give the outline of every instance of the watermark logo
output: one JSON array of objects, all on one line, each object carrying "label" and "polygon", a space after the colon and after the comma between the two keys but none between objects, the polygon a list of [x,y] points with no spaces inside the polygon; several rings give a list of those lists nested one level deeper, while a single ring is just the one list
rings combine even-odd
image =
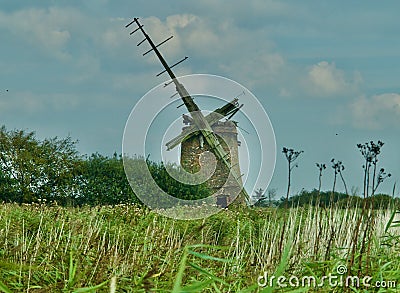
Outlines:
[{"label": "watermark logo", "polygon": [[276,287],[280,288],[291,287],[295,288],[304,287],[309,287],[313,288],[322,287],[329,287],[333,288],[335,287],[358,288],[396,288],[396,282],[388,280],[380,280],[374,282],[372,276],[364,276],[362,277],[350,275],[346,275],[348,271],[347,267],[341,264],[336,267],[336,274],[329,274],[321,277],[309,276],[305,276],[299,277],[294,275],[288,276],[283,275],[279,276],[271,275],[270,277],[266,271],[263,275],[258,276],[257,281],[258,286],[263,287]]},{"label": "watermark logo", "polygon": [[339,275],[345,275],[343,274],[347,273],[347,267],[345,265],[341,264],[337,266],[336,270]]},{"label": "watermark logo", "polygon": [[[126,123],[123,138],[123,159],[126,176],[136,196],[146,205],[160,214],[177,219],[197,219],[207,217],[219,211],[224,207],[216,204],[218,196],[222,194],[229,196],[229,204],[237,197],[243,186],[249,194],[253,194],[254,190],[260,188],[266,189],[272,177],[275,165],[276,149],[275,137],[271,122],[260,101],[246,88],[238,83],[226,78],[213,75],[198,74],[183,76],[174,81],[170,80],[155,87],[145,94],[134,106]],[[215,156],[213,151],[207,150],[201,151],[203,145],[209,143],[210,136],[217,137],[218,142],[225,146],[229,158],[239,158],[226,175],[226,180],[219,190],[213,190],[213,194],[206,198],[191,200],[176,198],[173,193],[162,190],[153,176],[149,162],[162,162],[171,179],[183,184],[196,185],[207,183],[216,171],[217,161],[222,159]],[[199,142],[192,151],[194,155],[199,156],[200,170],[193,174],[180,167],[181,159],[180,143],[193,135],[199,136]],[[204,117],[209,125],[230,120],[236,129],[240,146],[233,146],[239,142],[216,134],[208,125],[192,122],[200,116]],[[177,84],[184,85],[199,110],[190,112],[186,109],[187,101],[183,101],[177,91]],[[244,107],[229,105],[237,96]],[[240,182],[239,188],[231,188],[230,182]],[[182,118],[188,125],[183,129]],[[227,111],[231,106],[235,113]]]}]

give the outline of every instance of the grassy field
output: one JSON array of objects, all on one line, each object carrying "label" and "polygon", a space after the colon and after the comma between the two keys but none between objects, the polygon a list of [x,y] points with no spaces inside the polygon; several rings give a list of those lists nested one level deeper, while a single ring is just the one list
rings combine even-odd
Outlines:
[{"label": "grassy field", "polygon": [[[207,219],[194,221],[179,221],[163,217],[147,209],[130,205],[70,208],[35,204],[29,205],[1,204],[0,212],[0,292],[284,292],[400,292],[400,230],[392,224],[399,216],[392,210],[379,210],[363,215],[360,209],[334,207],[327,209],[316,207],[283,209],[269,208],[250,209],[238,207],[225,210]],[[304,276],[312,276],[318,284],[323,281],[322,277],[332,275],[344,278],[348,276],[371,277],[370,286],[375,286],[378,280],[388,288],[359,287],[351,289],[340,283],[332,288],[326,279],[323,287],[303,287],[301,281]],[[281,287],[275,282],[263,284],[266,272],[270,276],[286,276],[286,287]],[[288,281],[291,275],[301,280],[299,285],[292,277],[293,287]],[[339,267],[345,270],[338,273]]]}]

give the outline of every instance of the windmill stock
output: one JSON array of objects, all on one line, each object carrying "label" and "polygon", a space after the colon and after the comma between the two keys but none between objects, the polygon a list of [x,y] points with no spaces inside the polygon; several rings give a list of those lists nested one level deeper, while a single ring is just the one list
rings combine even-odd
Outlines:
[{"label": "windmill stock", "polygon": [[167,72],[172,81],[166,84],[166,86],[173,82],[178,93],[189,113],[191,117],[187,117],[185,121],[189,121],[193,124],[182,131],[182,133],[170,141],[166,145],[168,150],[170,150],[184,141],[190,136],[196,134],[200,134],[204,138],[210,149],[221,163],[225,166],[232,176],[235,182],[241,189],[240,193],[249,204],[250,198],[243,185],[241,179],[242,175],[237,170],[231,163],[230,153],[226,152],[217,136],[211,127],[223,117],[229,116],[229,120],[243,105],[238,105],[238,99],[236,98],[222,107],[217,109],[206,116],[203,115],[200,109],[183,85],[179,81],[171,69],[184,61],[189,57],[185,57],[171,66],[170,67],[158,49],[158,47],[170,40],[172,36],[157,45],[152,40],[143,28],[145,26],[140,24],[138,18],[134,18],[130,23],[125,26],[127,28],[133,24],[137,24],[137,28],[130,33],[132,35],[140,30],[145,38],[136,45],[139,46],[146,41],[150,44],[151,49],[145,52],[143,56],[153,51],[163,66],[165,70],[156,75],[159,76]]}]

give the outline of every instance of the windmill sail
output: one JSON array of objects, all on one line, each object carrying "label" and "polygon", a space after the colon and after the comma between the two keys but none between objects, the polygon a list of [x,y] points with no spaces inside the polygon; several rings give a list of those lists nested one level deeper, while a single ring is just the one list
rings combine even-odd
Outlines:
[{"label": "windmill sail", "polygon": [[[175,85],[176,89],[193,120],[193,127],[199,131],[202,135],[212,151],[215,154],[219,161],[223,163],[234,179],[236,184],[241,187],[241,193],[247,202],[249,202],[249,196],[245,189],[242,186],[241,175],[237,173],[231,164],[231,161],[228,153],[224,149],[221,143],[210,126],[215,123],[212,115],[214,112],[205,117],[184,86],[178,80],[168,64],[158,49],[158,46],[166,42],[165,41],[158,45],[155,45],[143,28],[143,25],[140,24],[138,18],[134,18],[134,20],[125,26],[128,27],[135,22],[138,26],[131,34],[139,30],[140,30],[151,47],[151,50],[147,51],[146,54],[149,52],[154,51],[165,70],[158,75],[167,72]],[[179,137],[170,144],[171,148],[180,143],[182,137]],[[173,65],[174,66],[182,62],[188,58],[186,56],[184,59]],[[232,113],[235,109],[230,109],[225,113]],[[183,134],[183,139],[186,137]]]},{"label": "windmill sail", "polygon": [[[206,116],[205,117],[209,125],[212,126],[222,118],[220,117],[233,114],[239,107],[237,101],[239,100],[235,98],[234,100],[222,107],[217,109]],[[197,134],[197,125],[192,125],[189,127],[184,129],[181,134],[166,143],[167,150],[171,150],[181,143],[186,139],[193,135]],[[193,119],[190,120],[193,121]]]}]

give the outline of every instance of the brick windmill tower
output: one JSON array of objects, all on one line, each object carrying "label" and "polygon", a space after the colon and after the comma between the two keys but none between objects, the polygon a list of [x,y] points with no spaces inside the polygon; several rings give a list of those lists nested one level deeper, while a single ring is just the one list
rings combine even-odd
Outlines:
[{"label": "brick windmill tower", "polygon": [[[206,183],[216,198],[216,203],[224,208],[233,201],[238,196],[237,202],[242,203],[249,202],[249,196],[243,186],[240,170],[238,154],[238,148],[239,144],[236,123],[230,120],[240,109],[243,105],[239,105],[237,98],[217,109],[205,116],[183,85],[178,80],[172,70],[172,68],[189,58],[187,56],[170,67],[158,49],[159,46],[165,43],[173,37],[171,36],[156,46],[152,40],[145,31],[142,24],[140,24],[138,18],[134,18],[130,23],[126,25],[126,28],[135,23],[138,27],[129,34],[132,34],[140,30],[145,38],[138,45],[138,46],[146,41],[150,44],[151,49],[144,53],[143,56],[153,51],[165,69],[156,76],[158,76],[164,73],[168,73],[172,81],[169,83],[174,83],[177,93],[181,98],[190,115],[183,115],[184,126],[180,135],[169,141],[166,145],[168,151],[181,144],[181,165],[187,172],[194,173],[198,172],[202,165],[202,154],[206,152],[210,152],[215,155],[216,161],[215,170]],[[221,121],[224,117],[226,121]]]}]

